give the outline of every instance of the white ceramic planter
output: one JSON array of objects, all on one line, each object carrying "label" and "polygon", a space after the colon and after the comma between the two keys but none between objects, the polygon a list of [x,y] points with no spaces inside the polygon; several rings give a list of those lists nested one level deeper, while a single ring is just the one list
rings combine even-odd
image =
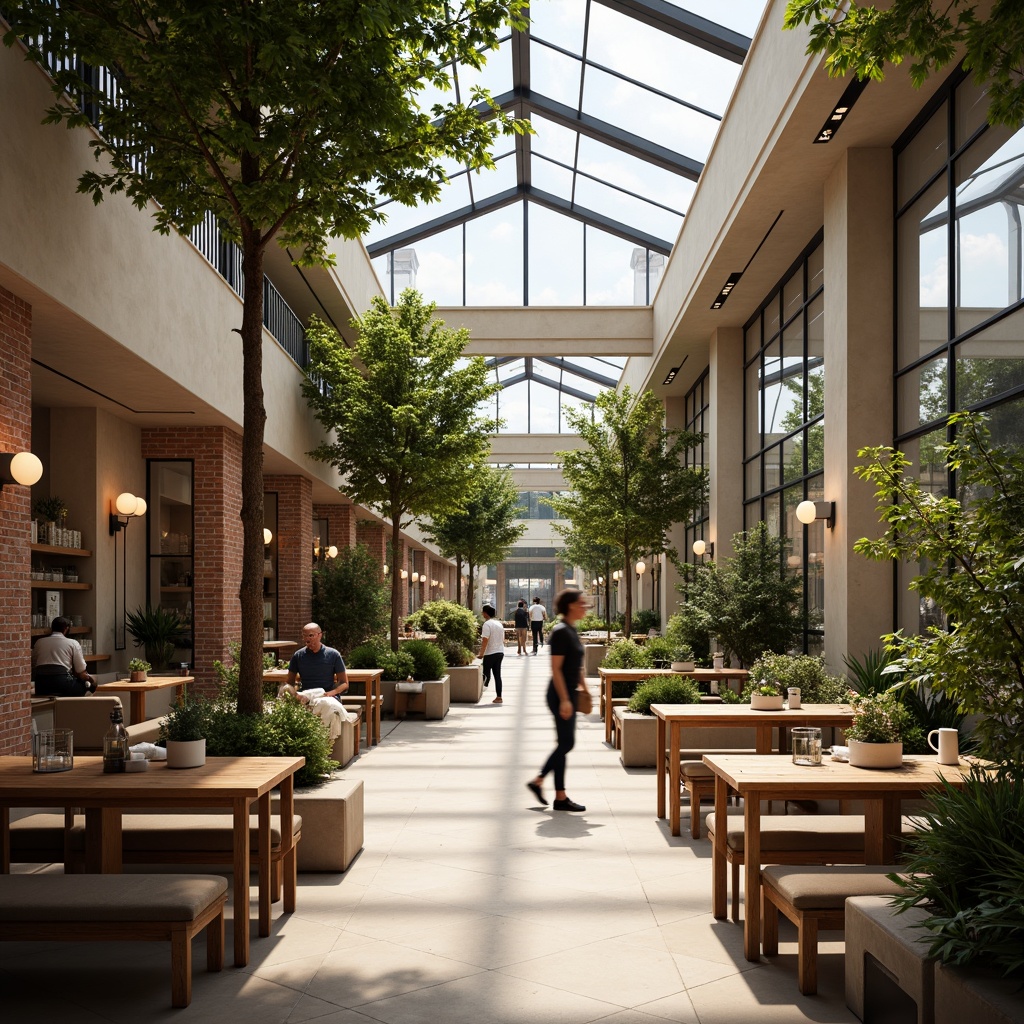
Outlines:
[{"label": "white ceramic planter", "polygon": [[695,668],[695,663],[692,661],[671,662],[671,670],[678,672],[693,672]]},{"label": "white ceramic planter", "polygon": [[197,767],[205,765],[206,749],[206,740],[204,738],[196,741],[178,741],[168,740],[166,748],[167,752],[167,767],[181,769]]},{"label": "white ceramic planter", "polygon": [[851,765],[862,768],[881,769],[899,768],[902,764],[903,747],[902,742],[890,743],[872,743],[854,740],[849,740],[849,761]]},{"label": "white ceramic planter", "polygon": [[723,670],[725,666],[724,663],[724,656],[715,656],[713,659],[713,666],[714,670]]},{"label": "white ceramic planter", "polygon": [[755,693],[751,695],[751,708],[755,710],[776,711],[783,711],[784,699],[782,695],[768,696]]}]

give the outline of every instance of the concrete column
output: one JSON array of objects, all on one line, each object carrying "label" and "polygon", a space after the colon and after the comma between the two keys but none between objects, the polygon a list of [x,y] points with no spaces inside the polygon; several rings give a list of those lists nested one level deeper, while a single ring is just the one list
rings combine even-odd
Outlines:
[{"label": "concrete column", "polygon": [[892,408],[893,286],[892,154],[888,149],[846,151],[825,184],[824,211],[825,324],[824,328],[825,380],[824,498],[836,503],[835,529],[825,531],[825,657],[831,671],[842,671],[844,654],[859,656],[880,645],[880,636],[892,627],[892,572],[890,564],[871,562],[851,550],[860,536],[881,534],[872,487],[852,477],[859,447],[891,443]]},{"label": "concrete column", "polygon": [[729,327],[716,330],[710,338],[710,397],[708,438],[710,474],[709,489],[710,522],[708,539],[715,543],[715,560],[720,561],[733,554],[732,536],[744,529],[743,509],[743,333],[741,328]]},{"label": "concrete column", "polygon": [[[277,493],[277,534],[274,540],[277,553],[277,634],[280,639],[300,640],[302,627],[312,619],[312,575],[311,571],[313,506],[312,501],[312,483],[308,478],[297,475],[265,475],[264,480],[264,493]],[[331,544],[341,544],[331,536]]]},{"label": "concrete column", "polygon": [[[669,617],[680,610],[681,594],[677,588],[681,581],[681,577],[675,566],[670,560],[666,560],[660,580],[662,616],[662,627],[666,625]],[[686,425],[684,397],[670,397],[665,399],[665,424],[667,428],[682,430]],[[683,562],[687,561],[685,523],[677,523],[672,526],[667,535],[668,544],[675,549]]]}]

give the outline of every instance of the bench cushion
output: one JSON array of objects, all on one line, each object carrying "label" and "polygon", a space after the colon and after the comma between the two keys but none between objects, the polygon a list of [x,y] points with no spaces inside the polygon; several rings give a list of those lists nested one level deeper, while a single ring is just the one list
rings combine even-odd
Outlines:
[{"label": "bench cushion", "polygon": [[857,865],[799,866],[773,865],[762,869],[762,879],[770,884],[797,910],[843,910],[846,899],[852,897],[897,895],[902,888],[885,876],[900,869],[894,865]]},{"label": "bench cushion", "polygon": [[161,875],[33,875],[0,875],[0,922],[44,922],[193,921],[227,890],[227,880],[220,876],[175,874]]},{"label": "bench cushion", "polygon": [[[164,852],[172,855],[183,852],[231,854],[233,847],[233,817],[228,814],[209,813],[135,814],[127,813],[122,816],[122,848],[125,854],[138,853],[154,854]],[[71,847],[76,853],[84,849],[85,829],[82,825],[72,830]],[[278,816],[271,816],[271,846],[278,849],[281,845],[280,820]],[[258,849],[258,824],[255,817],[250,817],[250,850],[254,852]],[[302,823],[301,815],[293,814],[293,835],[300,835]]]},{"label": "bench cushion", "polygon": [[[761,844],[762,854],[783,850],[829,851],[864,849],[864,817],[860,815],[801,815],[797,816],[761,816]],[[743,817],[730,816],[727,826],[727,846],[733,851],[742,852],[745,846]],[[712,836],[716,831],[715,812],[710,812],[706,818],[707,829]]]}]

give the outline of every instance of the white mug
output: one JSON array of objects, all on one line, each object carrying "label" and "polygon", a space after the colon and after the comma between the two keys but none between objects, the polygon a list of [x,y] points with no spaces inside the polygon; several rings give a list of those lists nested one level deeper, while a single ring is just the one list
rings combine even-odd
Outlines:
[{"label": "white mug", "polygon": [[[938,763],[946,765],[955,765],[959,763],[958,737],[958,730],[954,728],[939,728],[928,733],[927,740],[929,745],[938,755]],[[931,738],[937,735],[938,739],[937,743]]]}]

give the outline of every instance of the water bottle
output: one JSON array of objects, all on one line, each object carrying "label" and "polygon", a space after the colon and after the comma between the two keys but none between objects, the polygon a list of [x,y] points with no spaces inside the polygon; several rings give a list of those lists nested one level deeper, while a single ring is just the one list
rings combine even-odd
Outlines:
[{"label": "water bottle", "polygon": [[128,737],[123,722],[122,709],[118,706],[113,709],[110,714],[111,723],[104,736],[103,747],[103,773],[118,773],[125,772],[125,764],[129,757]]}]

